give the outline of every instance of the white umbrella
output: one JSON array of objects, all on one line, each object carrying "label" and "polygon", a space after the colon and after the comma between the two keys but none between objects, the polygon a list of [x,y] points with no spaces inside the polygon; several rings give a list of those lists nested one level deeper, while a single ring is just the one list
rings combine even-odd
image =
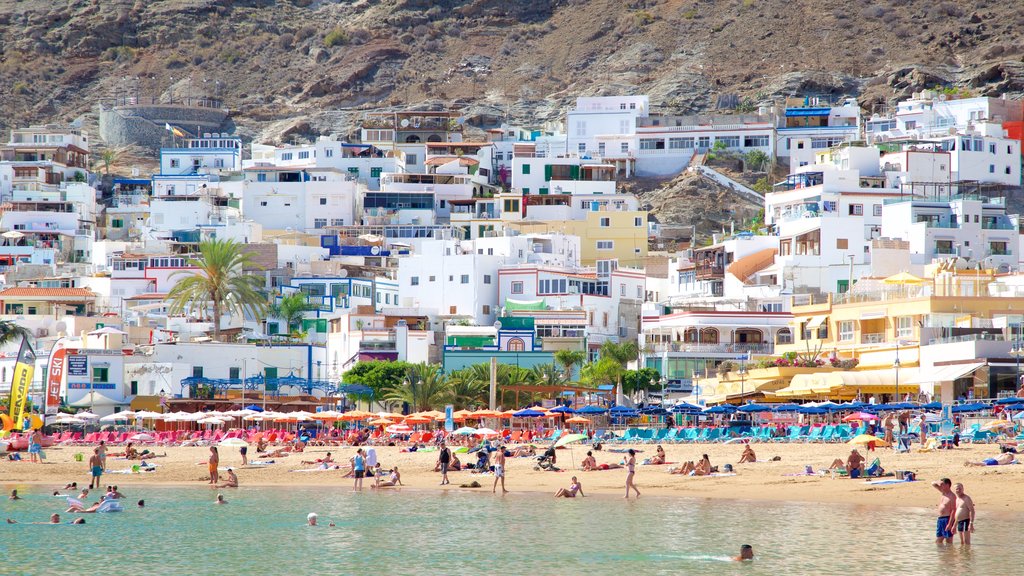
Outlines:
[{"label": "white umbrella", "polygon": [[410,426],[403,424],[394,424],[385,428],[385,432],[392,434],[401,434],[410,433],[414,430]]},{"label": "white umbrella", "polygon": [[109,415],[99,418],[99,421],[104,422],[108,422],[125,421],[129,420],[127,416],[121,413],[117,413]]},{"label": "white umbrella", "polygon": [[152,435],[143,433],[139,433],[134,435],[129,438],[129,440],[137,442],[151,442],[155,440],[155,439]]},{"label": "white umbrella", "polygon": [[159,413],[143,410],[135,413],[135,419],[161,419],[166,415]]},{"label": "white umbrella", "polygon": [[291,418],[299,420],[308,420],[312,418],[314,414],[308,412],[302,411],[291,412],[286,414],[286,417]]},{"label": "white umbrella", "polygon": [[218,418],[212,417],[208,417],[197,421],[199,424],[203,424],[220,425],[224,424],[224,421]]},{"label": "white umbrella", "polygon": [[494,436],[498,435],[498,432],[492,429],[488,428],[478,428],[474,434],[486,437]]},{"label": "white umbrella", "polygon": [[222,441],[218,443],[219,446],[230,447],[237,447],[248,446],[248,443],[240,438],[231,438]]},{"label": "white umbrella", "polygon": [[461,435],[472,435],[476,433],[476,429],[472,427],[462,427],[455,430],[452,434]]},{"label": "white umbrella", "polygon": [[85,420],[91,420],[99,418],[97,415],[87,411],[83,412],[74,413],[74,417]]},{"label": "white umbrella", "polygon": [[259,414],[255,414],[251,415],[248,415],[241,418],[245,421],[259,421],[263,420],[263,416]]},{"label": "white umbrella", "polygon": [[123,335],[127,335],[127,332],[122,331],[118,329],[111,327],[104,327],[87,333],[90,335],[105,335],[112,334]]}]

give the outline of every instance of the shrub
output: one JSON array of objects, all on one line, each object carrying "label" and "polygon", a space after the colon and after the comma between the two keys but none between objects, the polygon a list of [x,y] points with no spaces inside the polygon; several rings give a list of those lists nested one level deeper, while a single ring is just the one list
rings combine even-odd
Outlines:
[{"label": "shrub", "polygon": [[716,371],[720,374],[727,374],[732,371],[738,369],[738,365],[735,361],[727,360],[719,364]]},{"label": "shrub", "polygon": [[316,29],[312,26],[307,25],[302,27],[297,30],[295,34],[295,38],[299,41],[303,41],[315,35]]},{"label": "shrub", "polygon": [[277,45],[282,49],[287,49],[292,47],[294,42],[294,35],[290,33],[286,33],[281,35],[277,39]]},{"label": "shrub", "polygon": [[698,11],[694,8],[683,12],[681,15],[684,19],[690,20],[694,19],[698,15]]},{"label": "shrub", "polygon": [[634,16],[637,26],[642,27],[646,26],[654,22],[655,18],[651,13],[643,10],[637,12]]},{"label": "shrub", "polygon": [[27,83],[23,81],[19,81],[14,83],[12,87],[12,93],[19,95],[25,95],[29,93],[29,87]]},{"label": "shrub", "polygon": [[347,32],[340,28],[336,27],[326,34],[323,41],[325,47],[332,47],[346,44],[349,40]]}]

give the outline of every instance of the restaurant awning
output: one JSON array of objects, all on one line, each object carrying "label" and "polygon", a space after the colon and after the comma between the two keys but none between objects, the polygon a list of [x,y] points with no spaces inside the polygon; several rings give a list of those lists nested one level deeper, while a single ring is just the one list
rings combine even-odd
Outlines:
[{"label": "restaurant awning", "polygon": [[[799,374],[794,376],[789,386],[774,392],[777,396],[790,398],[828,396],[849,396],[861,393],[875,394],[894,393],[897,381],[895,368],[872,370],[826,372],[807,374]],[[918,377],[919,368],[899,368],[899,383],[909,385]]]},{"label": "restaurant awning", "polygon": [[814,329],[820,327],[826,320],[828,316],[826,315],[822,315],[818,316],[814,316],[807,322],[806,327],[808,329]]},{"label": "restaurant awning", "polygon": [[949,381],[953,381],[966,376],[985,365],[984,361],[977,363],[960,364],[943,366],[937,366],[930,369],[922,369],[919,373],[917,377],[907,381],[907,384],[935,383]]}]

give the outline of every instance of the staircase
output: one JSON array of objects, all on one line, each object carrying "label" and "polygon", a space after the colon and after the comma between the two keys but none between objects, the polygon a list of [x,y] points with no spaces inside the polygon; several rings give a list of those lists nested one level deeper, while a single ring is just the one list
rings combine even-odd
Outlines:
[{"label": "staircase", "polygon": [[759,205],[763,205],[764,200],[764,196],[743,184],[736,181],[706,165],[697,165],[687,169],[701,176],[733,191],[745,197]]}]

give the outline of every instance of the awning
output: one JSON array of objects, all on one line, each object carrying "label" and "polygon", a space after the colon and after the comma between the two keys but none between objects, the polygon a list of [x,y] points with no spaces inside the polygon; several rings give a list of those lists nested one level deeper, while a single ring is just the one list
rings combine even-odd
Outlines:
[{"label": "awning", "polygon": [[814,329],[820,327],[825,321],[829,317],[826,315],[812,317],[806,324],[806,329]]},{"label": "awning", "polygon": [[[788,386],[775,392],[777,396],[789,398],[827,396],[851,396],[860,393],[895,393],[896,379],[895,369],[885,369],[854,371],[837,371],[795,375]],[[899,385],[916,385],[911,382],[918,378],[919,368],[899,368]]]},{"label": "awning", "polygon": [[942,366],[938,366],[931,369],[922,369],[917,377],[912,379],[906,383],[911,384],[934,383],[942,382],[953,381],[966,376],[985,365],[985,362],[977,363],[961,364]]},{"label": "awning", "polygon": [[882,309],[884,310],[879,310],[864,312],[860,314],[860,320],[869,320],[885,318],[887,315],[886,310]]}]

